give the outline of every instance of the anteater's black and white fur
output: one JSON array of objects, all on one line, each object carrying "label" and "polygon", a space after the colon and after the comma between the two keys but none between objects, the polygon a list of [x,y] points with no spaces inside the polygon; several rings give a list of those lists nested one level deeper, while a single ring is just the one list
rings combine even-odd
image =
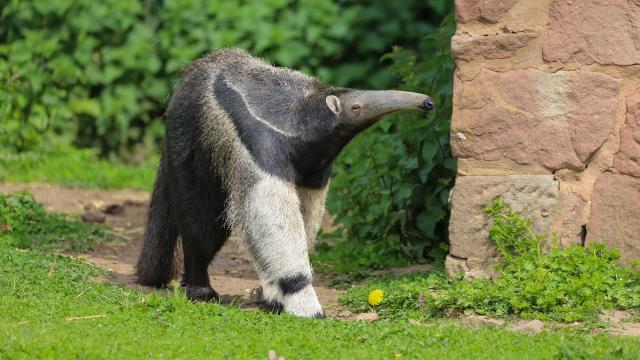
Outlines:
[{"label": "anteater's black and white fur", "polygon": [[184,258],[183,288],[192,300],[210,300],[218,297],[210,285],[207,267],[233,231],[251,255],[262,284],[264,301],[272,308],[307,317],[318,317],[324,314],[311,284],[312,272],[308,257],[308,249],[314,241],[322,219],[332,163],[342,148],[352,137],[384,115],[402,109],[430,110],[434,106],[430,98],[420,94],[396,91],[362,91],[332,87],[299,72],[272,66],[238,49],[219,49],[187,66],[166,111],[166,144],[158,171],[141,253],[137,265],[139,283],[160,286],[173,280],[179,268],[175,255],[177,239],[181,239]]}]

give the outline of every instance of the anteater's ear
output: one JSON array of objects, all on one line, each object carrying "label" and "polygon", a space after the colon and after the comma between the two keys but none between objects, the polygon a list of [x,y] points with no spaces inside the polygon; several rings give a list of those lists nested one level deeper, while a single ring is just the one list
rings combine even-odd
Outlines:
[{"label": "anteater's ear", "polygon": [[330,95],[326,97],[326,103],[329,108],[333,113],[337,115],[342,109],[342,106],[340,102],[339,98],[333,95]]}]

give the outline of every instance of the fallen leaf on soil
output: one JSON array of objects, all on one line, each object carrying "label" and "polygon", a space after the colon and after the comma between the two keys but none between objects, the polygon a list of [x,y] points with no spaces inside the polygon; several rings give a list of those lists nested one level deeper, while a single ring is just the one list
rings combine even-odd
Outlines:
[{"label": "fallen leaf on soil", "polygon": [[489,325],[500,326],[504,325],[504,321],[499,319],[492,318],[485,316],[473,314],[472,314],[463,318],[466,323],[481,324],[485,324]]},{"label": "fallen leaf on soil", "polygon": [[536,320],[525,321],[521,321],[512,326],[510,330],[517,332],[524,332],[539,333],[544,330],[544,323],[541,321],[536,319]]},{"label": "fallen leaf on soil", "polygon": [[356,314],[355,320],[357,321],[374,322],[378,320],[378,314],[375,312],[371,312],[367,313],[361,313],[357,315]]},{"label": "fallen leaf on soil", "polygon": [[104,223],[106,219],[106,218],[105,214],[100,211],[96,209],[90,209],[86,211],[81,215],[81,219],[85,222],[98,223]]}]

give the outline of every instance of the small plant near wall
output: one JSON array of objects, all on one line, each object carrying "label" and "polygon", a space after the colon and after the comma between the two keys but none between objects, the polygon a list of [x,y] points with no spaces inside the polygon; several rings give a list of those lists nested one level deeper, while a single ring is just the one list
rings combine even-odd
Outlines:
[{"label": "small plant near wall", "polygon": [[[448,278],[441,272],[432,272],[400,278],[387,278],[352,288],[342,296],[341,301],[352,309],[360,311],[368,310],[367,296],[372,289],[384,290],[385,300],[375,308],[381,316],[418,318],[461,314],[467,312],[500,317],[510,316],[567,322],[595,320],[601,312],[611,309],[634,309],[640,306],[640,272],[633,266],[623,267],[618,264],[619,255],[617,250],[610,249],[601,244],[590,244],[585,247],[577,245],[561,248],[555,241],[547,245],[547,239],[533,234],[530,220],[523,218],[498,198],[486,207],[485,211],[494,223],[490,231],[490,239],[496,245],[502,260],[497,266],[498,275],[495,280]],[[546,252],[542,251],[546,244],[549,248]]]}]

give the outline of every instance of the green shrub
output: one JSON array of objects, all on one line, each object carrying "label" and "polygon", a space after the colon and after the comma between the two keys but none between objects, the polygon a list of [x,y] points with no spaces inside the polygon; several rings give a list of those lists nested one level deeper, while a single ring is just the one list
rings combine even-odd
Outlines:
[{"label": "green shrub", "polygon": [[7,195],[0,193],[0,245],[29,249],[58,249],[76,251],[86,251],[99,242],[113,239],[105,227],[93,225],[70,219],[62,215],[46,212],[42,205],[36,202],[31,194],[22,192],[18,192]]},{"label": "green shrub", "polygon": [[455,178],[456,162],[450,153],[449,134],[451,111],[453,64],[450,55],[450,38],[456,26],[453,13],[445,18],[438,30],[425,38],[416,50],[397,48],[385,57],[393,62],[392,69],[401,80],[400,89],[427,93],[435,99],[436,110],[428,114],[407,112],[392,116],[356,138],[345,149],[338,159],[327,204],[330,211],[337,215],[337,221],[341,226],[331,238],[343,240],[315,261],[333,270],[338,269],[345,258],[362,266],[378,268],[398,265],[410,261],[420,261],[426,258],[441,259],[446,252],[447,228],[449,212],[448,197]]},{"label": "green shrub", "polygon": [[245,1],[169,0],[138,1],[118,0],[91,1],[57,0],[40,1],[6,0],[0,5],[0,145],[21,151],[30,149],[51,137],[60,138],[81,147],[97,147],[103,155],[126,152],[139,145],[157,144],[163,135],[161,116],[166,100],[182,65],[218,47],[241,47],[282,65],[299,68],[338,85],[380,87],[392,85],[390,70],[378,64],[378,59],[396,43],[414,44],[437,24],[449,5],[446,0],[392,2],[376,0],[364,5],[357,1],[293,0]]},{"label": "green shrub", "polygon": [[365,311],[367,295],[370,290],[377,288],[385,290],[386,298],[377,310],[385,317],[412,316],[434,316],[468,311],[495,316],[516,315],[525,318],[537,318],[571,322],[579,320],[594,320],[601,311],[612,308],[623,309],[633,309],[640,306],[640,273],[632,267],[622,267],[618,265],[619,256],[617,251],[607,248],[601,244],[591,244],[587,247],[573,246],[563,249],[552,243],[546,253],[539,250],[545,245],[545,239],[532,234],[529,220],[524,220],[497,198],[485,210],[494,221],[489,236],[498,249],[503,261],[498,265],[499,275],[495,281],[481,280],[447,279],[442,273],[434,272],[400,278],[388,278],[350,289],[342,298],[342,302],[356,310]]}]

